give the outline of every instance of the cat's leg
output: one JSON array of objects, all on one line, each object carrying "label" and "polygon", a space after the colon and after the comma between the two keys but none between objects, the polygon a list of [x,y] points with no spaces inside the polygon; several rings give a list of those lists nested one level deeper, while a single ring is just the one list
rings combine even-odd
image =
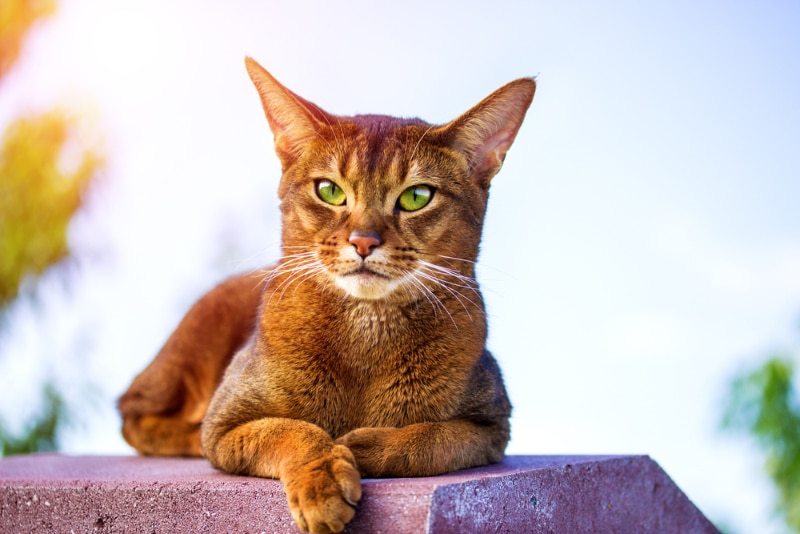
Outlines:
[{"label": "cat's leg", "polygon": [[337,439],[336,443],[347,446],[356,458],[356,463],[362,476],[371,478],[433,476],[471,467],[475,467],[497,462],[502,459],[508,438],[508,429],[478,424],[465,420],[453,420],[441,422],[413,424],[397,428],[358,428]]},{"label": "cat's leg", "polygon": [[226,370],[223,380],[212,399],[202,425],[201,438],[203,453],[215,467],[230,473],[275,478],[283,481],[292,517],[302,530],[317,533],[340,532],[355,514],[354,506],[361,496],[360,476],[353,455],[346,447],[334,443],[329,433],[313,423],[299,419],[272,415],[293,413],[296,398],[275,393],[274,379],[266,370],[269,360],[255,341],[236,355]]},{"label": "cat's leg", "polygon": [[227,431],[218,423],[221,419],[213,416],[204,423],[203,436],[204,453],[216,468],[232,473],[281,479],[284,485],[290,511],[299,528],[303,531],[322,534],[341,531],[355,514],[355,506],[361,496],[360,476],[353,455],[346,447],[336,444],[325,431],[313,424],[300,420],[280,418],[264,418],[248,422]]},{"label": "cat's leg", "polygon": [[201,456],[199,433],[200,424],[212,395],[233,355],[252,335],[260,302],[265,273],[260,271],[234,277],[220,284],[205,295],[191,308],[151,364],[139,374],[119,400],[118,405],[123,421],[122,433],[127,442],[142,454]]},{"label": "cat's leg", "polygon": [[354,455],[362,476],[382,477],[432,476],[466,468],[499,462],[503,457],[510,434],[509,420],[511,409],[500,370],[495,360],[488,351],[484,351],[472,371],[467,386],[461,396],[460,406],[450,420],[435,422],[421,422],[402,427],[358,428],[338,438],[335,442],[348,447]]}]

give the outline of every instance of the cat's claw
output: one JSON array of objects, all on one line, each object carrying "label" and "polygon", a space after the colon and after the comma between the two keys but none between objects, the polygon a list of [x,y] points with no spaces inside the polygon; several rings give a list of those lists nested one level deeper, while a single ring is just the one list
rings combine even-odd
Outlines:
[{"label": "cat's claw", "polygon": [[342,531],[344,527],[355,515],[355,507],[361,496],[360,476],[355,464],[355,460],[351,452],[344,446],[335,445],[330,453],[298,467],[284,482],[291,514],[301,530],[315,534],[325,534]]}]

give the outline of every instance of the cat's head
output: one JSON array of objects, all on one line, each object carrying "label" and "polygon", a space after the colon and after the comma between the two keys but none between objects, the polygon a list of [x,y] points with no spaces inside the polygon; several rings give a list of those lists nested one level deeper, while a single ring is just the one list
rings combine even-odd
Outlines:
[{"label": "cat's head", "polygon": [[282,86],[254,60],[246,58],[246,67],[257,89],[275,140],[275,148],[284,168],[279,190],[283,220],[282,240],[284,256],[280,269],[298,282],[312,280],[360,299],[396,298],[417,300],[448,292],[475,291],[474,272],[490,182],[499,169],[533,98],[536,83],[530,78],[519,79],[503,86],[457,119],[445,125],[431,125],[418,119],[400,119],[382,115],[334,116]]}]

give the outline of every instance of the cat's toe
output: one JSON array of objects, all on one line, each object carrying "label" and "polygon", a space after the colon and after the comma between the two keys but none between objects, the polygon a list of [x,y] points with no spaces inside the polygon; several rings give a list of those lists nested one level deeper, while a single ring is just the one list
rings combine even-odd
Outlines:
[{"label": "cat's toe", "polygon": [[304,531],[316,534],[325,534],[342,531],[344,527],[355,515],[355,506],[361,496],[360,476],[355,466],[355,460],[348,449],[338,444],[328,455],[304,465],[289,477],[285,484],[290,511],[299,528]]},{"label": "cat's toe", "polygon": [[360,480],[360,474],[356,466],[356,461],[351,451],[346,447],[342,445],[335,445],[332,452],[334,459],[331,466],[333,477],[341,490],[342,496],[346,502],[354,507],[360,499],[362,494]]}]

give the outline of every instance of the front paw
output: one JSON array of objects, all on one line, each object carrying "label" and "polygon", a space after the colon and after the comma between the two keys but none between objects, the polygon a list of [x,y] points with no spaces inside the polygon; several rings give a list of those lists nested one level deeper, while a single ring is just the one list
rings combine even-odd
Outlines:
[{"label": "front paw", "polygon": [[394,428],[364,427],[356,429],[338,438],[335,442],[345,446],[351,451],[355,458],[359,471],[365,476],[369,477],[392,476],[387,471],[387,459],[393,456],[392,437],[398,430]]},{"label": "front paw", "polygon": [[325,534],[333,532],[340,532],[355,514],[355,506],[361,496],[360,476],[352,453],[345,446],[335,445],[330,453],[299,466],[285,477],[285,488],[291,513],[299,528],[304,531],[316,534]]}]

